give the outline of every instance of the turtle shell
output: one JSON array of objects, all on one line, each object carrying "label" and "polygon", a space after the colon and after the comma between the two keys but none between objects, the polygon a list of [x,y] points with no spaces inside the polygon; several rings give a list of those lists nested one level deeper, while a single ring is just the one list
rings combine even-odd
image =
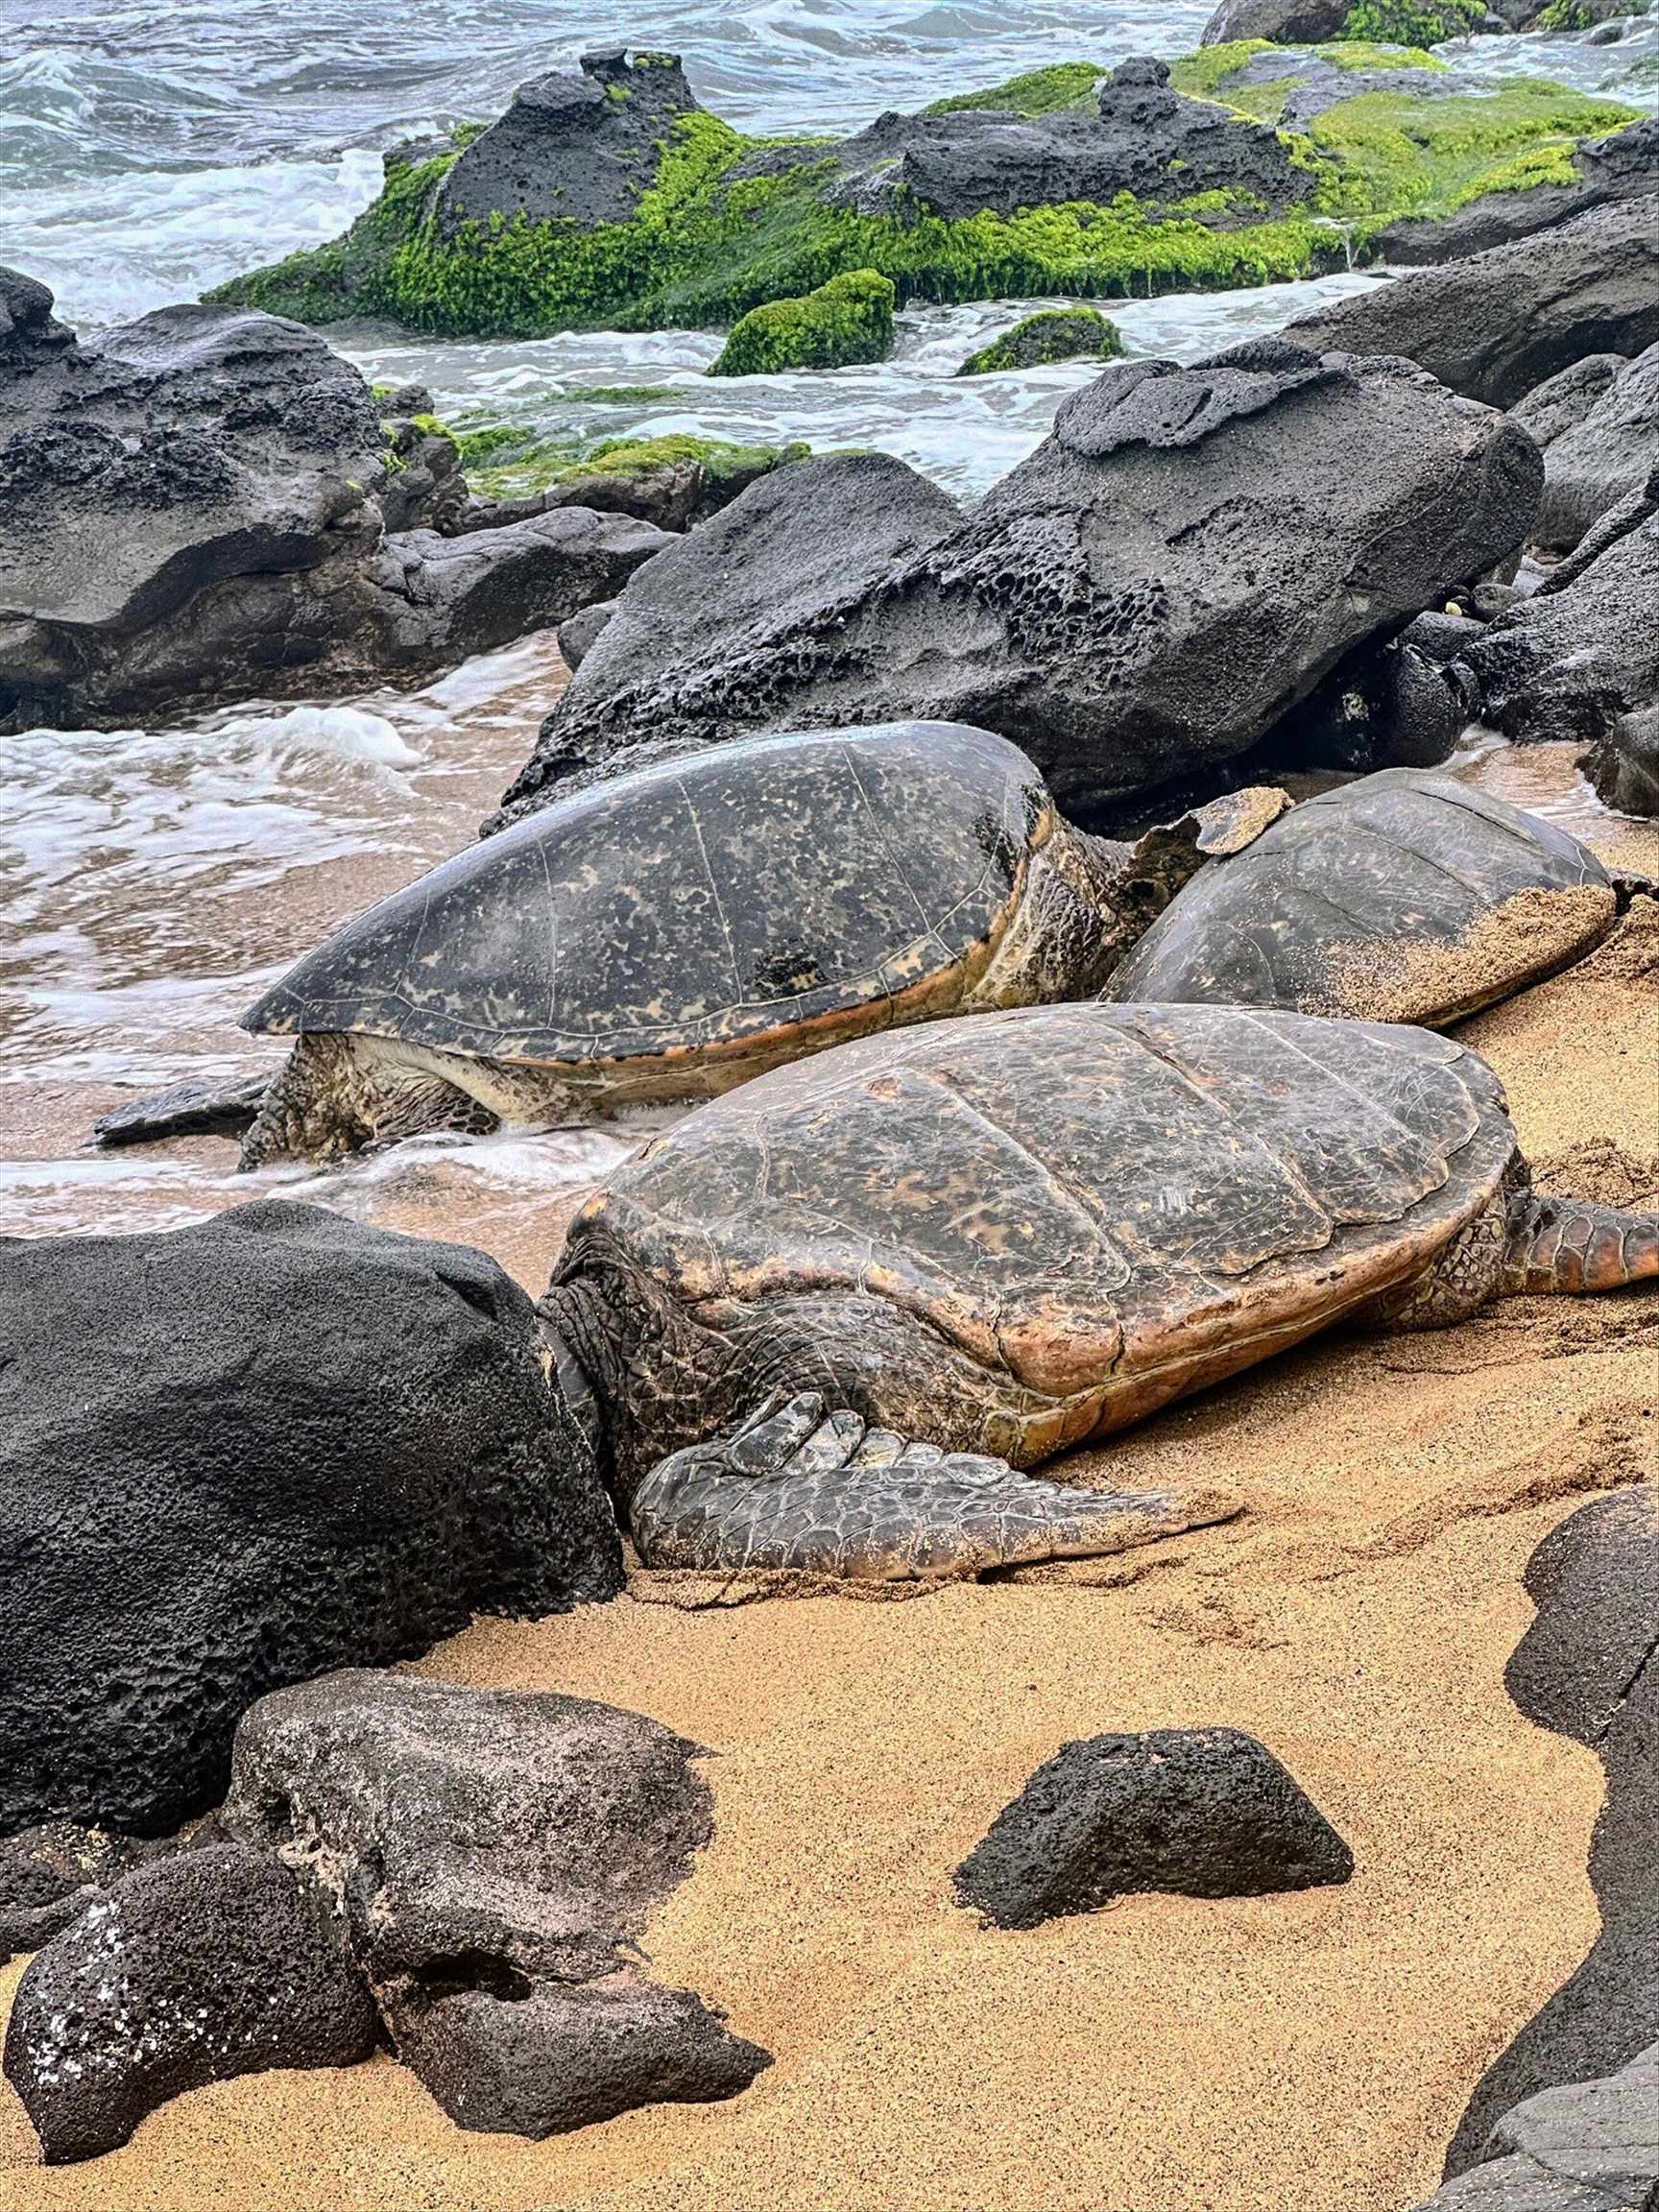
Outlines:
[{"label": "turtle shell", "polygon": [[924,995],[999,936],[1017,899],[1030,850],[1053,830],[1053,804],[1031,762],[1003,738],[963,725],[912,722],[861,729],[766,736],[656,764],[583,790],[460,854],[344,926],[296,967],[243,1018],[253,1031],[369,1033],[472,1056],[551,1065],[646,1059],[747,1044],[802,1024],[834,1025],[860,1010]]},{"label": "turtle shell", "polygon": [[[762,1076],[688,1117],[618,1169],[572,1223],[562,1281],[595,1263],[642,1270],[709,1328],[743,1331],[748,1312],[803,1292],[886,1300],[995,1378],[1003,1403],[1073,1401],[1065,1440],[1110,1428],[1315,1330],[1419,1272],[1498,1190],[1516,1145],[1498,1077],[1479,1057],[1426,1030],[1232,1008],[1087,1003],[989,1013],[865,1039]],[[986,1441],[1029,1464],[1056,1445],[991,1431]]]},{"label": "turtle shell", "polygon": [[1446,777],[1401,769],[1367,777],[1295,806],[1242,851],[1199,872],[1118,966],[1108,989],[1118,999],[1250,1004],[1437,1022],[1455,1019],[1578,958],[1612,925],[1617,894],[1595,854],[1560,829]]}]

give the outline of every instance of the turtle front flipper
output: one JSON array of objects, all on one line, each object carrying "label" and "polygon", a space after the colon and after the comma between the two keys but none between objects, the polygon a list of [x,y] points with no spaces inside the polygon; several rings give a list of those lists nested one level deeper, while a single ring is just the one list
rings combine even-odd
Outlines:
[{"label": "turtle front flipper", "polygon": [[402,1052],[380,1040],[328,1032],[301,1034],[289,1058],[271,1082],[242,1145],[238,1167],[245,1172],[287,1158],[325,1165],[365,1149],[437,1131],[488,1134],[499,1126],[499,1117],[441,1071],[438,1055]]},{"label": "turtle front flipper", "polygon": [[816,1393],[774,1399],[740,1428],[676,1453],[652,1469],[632,1497],[631,1515],[635,1545],[646,1566],[704,1569],[783,1568],[866,1580],[969,1578],[1009,1567],[1118,1552],[1191,1526],[1191,1513],[1164,1492],[1099,1492],[1062,1486],[1019,1474],[998,1457],[954,1453],[872,1428],[850,1409],[830,1410]]}]

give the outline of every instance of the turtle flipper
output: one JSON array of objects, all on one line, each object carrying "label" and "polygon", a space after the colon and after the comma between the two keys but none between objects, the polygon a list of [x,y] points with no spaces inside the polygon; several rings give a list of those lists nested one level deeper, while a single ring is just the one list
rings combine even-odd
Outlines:
[{"label": "turtle flipper", "polygon": [[1502,1295],[1595,1294],[1659,1278],[1659,1214],[1632,1212],[1579,1199],[1545,1197],[1528,1190],[1517,1195],[1509,1210],[1501,1286]]},{"label": "turtle flipper", "polygon": [[950,1452],[869,1427],[854,1411],[827,1409],[823,1398],[808,1392],[783,1402],[776,1398],[741,1428],[677,1453],[652,1468],[632,1498],[634,1542],[646,1566],[711,1569],[789,1568],[857,1579],[968,1578],[1002,1568],[1055,1559],[1114,1553],[1191,1525],[1175,1497],[1160,1492],[1099,1492],[1065,1487],[1019,1474],[1000,1458]]}]

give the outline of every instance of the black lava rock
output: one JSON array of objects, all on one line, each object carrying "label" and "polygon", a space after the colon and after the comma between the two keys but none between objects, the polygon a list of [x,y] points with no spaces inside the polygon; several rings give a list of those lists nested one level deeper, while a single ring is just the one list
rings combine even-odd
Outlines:
[{"label": "black lava rock", "polygon": [[293,1873],[269,1857],[221,1845],[182,1855],[130,1875],[37,1954],[22,1976],[7,2032],[3,2069],[35,2124],[49,2164],[91,2157],[125,2143],[143,2117],[175,2096],[211,2081],[263,2069],[348,2065],[368,2056],[377,2039],[374,2008],[320,1910]]},{"label": "black lava rock", "polygon": [[659,1986],[639,1972],[639,1944],[652,1911],[689,1874],[695,1854],[712,1833],[712,1798],[695,1765],[701,1749],[643,1716],[561,1695],[512,1695],[388,1674],[353,1671],[271,1695],[248,1716],[238,1732],[225,1826],[254,1848],[291,1847],[296,1839],[344,1920],[351,1952],[370,1982],[398,2054],[463,2127],[545,2135],[653,2102],[728,2098],[747,2085],[770,2056],[732,2034],[694,1992]]},{"label": "black lava rock", "polygon": [[1095,1910],[1122,1892],[1161,1891],[1211,1898],[1259,1894],[1346,1882],[1355,1864],[1349,1848],[1279,1762],[1255,1739],[1234,1728],[1160,1730],[1142,1735],[1107,1735],[1067,1743],[1034,1774],[955,1872],[957,1898],[1000,1927],[1032,1928],[1050,1918]]},{"label": "black lava rock", "polygon": [[1649,184],[1647,196],[1599,206],[1544,231],[1416,274],[1314,310],[1288,325],[1288,337],[1313,348],[1404,356],[1420,364],[1453,391],[1494,406],[1511,407],[1548,378],[1589,355],[1612,351],[1632,356],[1659,341],[1659,200]]},{"label": "black lava rock", "polygon": [[1601,1929],[1587,1958],[1490,2067],[1476,2088],[1451,2148],[1446,2170],[1453,2176],[1495,2154],[1485,2145],[1501,2116],[1541,2092],[1616,2073],[1659,2038],[1659,1887],[1653,1876],[1655,1819],[1659,1810],[1659,1493],[1648,1485],[1588,1504],[1546,1537],[1528,1563],[1525,1583],[1539,1611],[1509,1664],[1506,1686],[1523,1714],[1598,1751],[1606,1774],[1606,1796],[1590,1842],[1589,1874],[1601,1912]]},{"label": "black lava rock", "polygon": [[1008,736],[1035,759],[1062,807],[1091,822],[1127,795],[1214,769],[1266,737],[1345,659],[1520,550],[1542,491],[1543,462],[1528,437],[1505,419],[1463,404],[1402,361],[1328,357],[1270,338],[1187,367],[1140,359],[1116,365],[1060,407],[1051,435],[968,516],[899,461],[872,455],[808,461],[760,481],[706,527],[672,544],[634,578],[541,732],[536,753],[506,797],[508,816],[547,801],[564,778],[648,742],[711,743],[757,731],[912,719],[963,721]]},{"label": "black lava rock", "polygon": [[586,1446],[546,1389],[531,1303],[492,1260],[464,1247],[394,1236],[314,1207],[267,1202],[175,1234],[0,1240],[0,1417],[9,1444],[0,1483],[0,1575],[7,1592],[7,1663],[0,1680],[0,1834],[60,1815],[156,1835],[222,1792],[235,1722],[267,1689],[355,1660],[380,1662],[421,1651],[480,1611],[536,1615],[613,1595],[621,1585],[619,1538]]}]

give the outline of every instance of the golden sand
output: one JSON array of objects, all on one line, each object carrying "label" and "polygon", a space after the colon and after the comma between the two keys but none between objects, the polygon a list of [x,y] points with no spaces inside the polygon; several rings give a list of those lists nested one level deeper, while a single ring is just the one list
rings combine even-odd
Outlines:
[{"label": "golden sand", "polygon": [[[1239,1492],[1241,1518],[1114,1561],[1089,1584],[1068,1570],[883,1604],[825,1597],[695,1609],[661,1576],[612,1605],[538,1624],[480,1623],[421,1664],[444,1678],[596,1696],[645,1711],[715,1749],[716,1839],[648,1934],[656,1974],[716,2000],[777,2061],[742,2098],[724,2105],[656,2108],[542,2145],[461,2133],[390,2059],[340,2073],[276,2074],[217,2085],[153,2114],[128,2149],[81,2168],[42,2170],[16,2101],[0,2098],[0,2204],[9,2212],[1406,2212],[1434,2186],[1445,2144],[1478,2074],[1584,1955],[1598,1925],[1584,1863],[1601,1780],[1592,1753],[1525,1721],[1503,1692],[1503,1669],[1531,1613],[1519,1577],[1532,1547],[1582,1496],[1656,1472],[1659,1296],[1513,1303],[1439,1335],[1321,1342],[1147,1424],[1095,1458],[1118,1481],[1200,1477]],[[1358,1869],[1348,1887],[1237,1902],[1142,1897],[1029,1934],[989,1932],[951,1903],[950,1872],[1035,1765],[1078,1734],[1222,1722],[1253,1730],[1283,1759],[1353,1845]],[[1462,1033],[1501,1070],[1527,1148],[1559,1180],[1572,1166],[1635,1193],[1659,1177],[1659,984],[1640,955],[1654,918],[1636,915],[1591,962],[1473,1022]]]}]

